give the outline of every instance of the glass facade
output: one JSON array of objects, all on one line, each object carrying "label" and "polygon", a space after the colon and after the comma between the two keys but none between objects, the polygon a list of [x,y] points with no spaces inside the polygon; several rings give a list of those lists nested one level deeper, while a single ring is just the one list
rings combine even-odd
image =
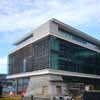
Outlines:
[{"label": "glass facade", "polygon": [[29,82],[29,78],[21,78],[17,80],[17,93],[20,94],[23,92],[26,92],[26,90],[28,86]]},{"label": "glass facade", "polygon": [[59,34],[68,39],[77,41],[78,42],[84,44],[88,46],[90,46],[96,49],[99,49],[100,51],[100,47],[90,42],[89,41],[82,38],[78,36],[76,36],[72,34],[70,34],[70,33],[65,31],[61,29],[59,29]]},{"label": "glass facade", "polygon": [[30,78],[28,77],[24,77],[26,78],[20,78],[12,79],[8,81],[10,83],[6,84],[5,85],[3,88],[3,93],[5,96],[10,94],[12,91],[13,94],[17,94],[22,95],[22,93],[25,93],[28,87],[29,82]]},{"label": "glass facade", "polygon": [[[32,70],[32,66],[31,68],[32,64],[32,61],[31,63],[32,59],[32,44],[31,44],[27,46],[26,46],[23,48],[9,55],[9,74],[20,73],[25,71],[25,70],[29,71]],[[31,67],[26,67],[26,66],[30,66]]]},{"label": "glass facade", "polygon": [[49,38],[51,37],[48,37],[44,38],[33,43],[26,46],[19,50],[18,50],[15,52],[9,55],[9,74],[13,74],[17,73],[28,72],[32,71],[37,70],[48,68],[49,68]]},{"label": "glass facade", "polygon": [[50,58],[51,65],[53,69],[58,69],[67,71],[78,72],[82,73],[95,74],[100,74],[100,61],[99,63],[100,57],[100,53],[95,52],[83,47],[73,44],[69,42],[67,42],[63,40],[59,39],[55,37],[52,37],[50,40],[51,47],[50,52],[51,50],[50,56],[51,60]]},{"label": "glass facade", "polygon": [[[49,68],[60,70],[70,71],[72,72],[76,72],[92,74],[96,74],[100,75],[100,53],[98,53],[96,52],[83,47],[58,38],[54,36],[48,36],[29,45],[9,55],[9,74],[12,74],[24,72],[28,72],[36,70],[44,69]],[[81,41],[83,41],[83,43],[87,42],[83,40],[80,38],[73,37],[67,34],[69,38],[75,38]]]}]

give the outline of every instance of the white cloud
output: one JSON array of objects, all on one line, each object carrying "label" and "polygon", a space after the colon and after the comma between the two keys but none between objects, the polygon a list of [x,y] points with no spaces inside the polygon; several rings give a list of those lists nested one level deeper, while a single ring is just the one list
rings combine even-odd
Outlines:
[{"label": "white cloud", "polygon": [[85,24],[89,22],[94,18],[98,18],[99,21],[100,13],[100,1],[98,0],[74,0],[76,1],[70,0],[47,0],[49,1],[41,0],[20,0],[22,2],[19,2],[19,0],[5,0],[1,0],[0,6],[1,10],[0,19],[0,31],[7,31],[7,30],[11,31],[13,30],[31,28],[42,23],[48,19],[54,17],[55,17],[63,21],[73,24],[73,23],[78,24]]},{"label": "white cloud", "polygon": [[[23,36],[23,34],[30,31],[35,28],[39,25],[43,23],[47,20],[51,18],[56,18],[66,23],[76,27],[80,25],[83,26],[92,27],[90,26],[94,23],[92,22],[99,23],[100,23],[100,0],[46,0],[48,1],[42,0],[20,0],[20,3],[19,0],[0,0],[0,36],[2,33],[3,37],[3,38],[0,39],[0,42],[3,42],[14,43],[12,42],[21,36]],[[3,34],[4,33],[6,34]]]},{"label": "white cloud", "polygon": [[92,22],[99,23],[100,23],[100,0],[46,0],[48,1],[42,0],[20,0],[20,3],[19,0],[0,0],[0,34],[4,32],[5,32],[2,39],[0,41],[5,41],[9,42],[10,39],[11,41],[15,40],[17,36],[22,36],[21,31],[23,34],[23,32],[27,33],[26,32],[30,31],[39,25],[43,23],[47,20],[51,18],[56,18],[60,20],[65,22],[66,23],[76,27],[80,25],[83,26],[87,26],[87,28],[91,26],[94,23]]},{"label": "white cloud", "polygon": [[[39,25],[43,23],[47,20],[53,17],[58,19],[64,22],[73,26],[78,26],[80,25],[84,27],[84,25],[86,26],[87,24],[87,28],[91,26],[92,24],[100,23],[100,0],[0,0],[0,37],[0,43],[4,43],[4,42],[8,43],[12,43],[21,36],[23,36],[23,34],[29,31],[30,31]],[[4,58],[0,58],[0,71],[5,69],[6,67],[7,62],[6,57],[2,57]],[[98,37],[98,33],[96,36]]]},{"label": "white cloud", "polygon": [[0,57],[0,73],[7,73],[7,57]]}]

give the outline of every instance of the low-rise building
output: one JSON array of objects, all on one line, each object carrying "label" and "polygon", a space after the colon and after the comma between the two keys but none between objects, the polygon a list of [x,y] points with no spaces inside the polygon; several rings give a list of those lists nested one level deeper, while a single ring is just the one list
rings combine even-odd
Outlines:
[{"label": "low-rise building", "polygon": [[13,44],[16,45],[16,49],[12,51],[9,55],[9,74],[7,78],[14,81],[14,85],[16,92],[16,93],[20,94],[24,92],[25,92],[25,95],[30,96],[28,95],[51,97],[56,96],[73,95],[73,96],[81,94],[84,90],[88,90],[91,89],[95,90],[100,89],[100,41],[88,35],[83,32],[55,19],[52,19],[43,24],[33,31],[24,36]]}]

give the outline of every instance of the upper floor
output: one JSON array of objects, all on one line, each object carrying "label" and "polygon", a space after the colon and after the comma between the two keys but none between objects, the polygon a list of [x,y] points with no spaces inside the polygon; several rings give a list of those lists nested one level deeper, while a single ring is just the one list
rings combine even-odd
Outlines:
[{"label": "upper floor", "polygon": [[19,39],[13,44],[16,45],[16,48],[9,53],[11,53],[15,52],[20,49],[27,45],[28,45],[34,42],[47,36],[52,35],[62,39],[68,41],[72,43],[77,44],[83,47],[93,50],[97,52],[100,52],[100,41],[90,36],[83,32],[68,25],[53,18],[54,19],[52,19],[41,25],[37,28],[31,32],[26,34],[27,35],[25,35],[20,39]]},{"label": "upper floor", "polygon": [[68,71],[81,73],[94,74],[100,74],[99,69],[100,71],[100,65],[99,61],[100,57],[100,52],[99,48],[100,46],[100,42],[96,39],[95,39],[76,29],[59,21],[55,19],[52,19],[42,25],[31,33],[28,34],[21,39],[17,41],[16,40],[15,46],[16,44],[16,49],[12,52],[9,55],[9,74],[13,74],[17,73],[28,72],[36,70],[46,69],[46,68],[63,70]]}]

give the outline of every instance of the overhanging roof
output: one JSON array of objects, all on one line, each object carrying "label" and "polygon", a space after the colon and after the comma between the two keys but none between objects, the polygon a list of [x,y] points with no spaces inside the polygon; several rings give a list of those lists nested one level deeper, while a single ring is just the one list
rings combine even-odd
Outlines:
[{"label": "overhanging roof", "polygon": [[87,78],[96,79],[100,79],[100,75],[87,74],[83,73],[74,72],[66,71],[59,70],[47,69],[42,69],[44,70],[39,70],[35,71],[22,73],[10,75],[7,76],[7,79],[12,79],[24,77],[28,77],[40,75],[52,74],[53,75],[59,75],[68,77],[73,76],[71,77],[76,77]]},{"label": "overhanging roof", "polygon": [[70,32],[71,33],[75,35],[83,38],[90,42],[95,44],[96,45],[100,46],[100,40],[97,39],[87,34],[86,33],[79,30],[71,26],[60,21],[54,18],[53,18],[50,20],[58,24],[59,27],[65,30]]},{"label": "overhanging roof", "polygon": [[[100,46],[100,40],[96,39],[89,35],[71,26],[60,21],[56,19],[53,18],[48,21],[49,22],[53,22],[58,24],[59,28],[61,28],[71,33],[72,34],[73,34],[82,38],[96,45]],[[16,45],[20,43],[24,40],[31,35],[32,35],[32,32],[31,32],[29,33],[28,33],[14,43]]]}]

